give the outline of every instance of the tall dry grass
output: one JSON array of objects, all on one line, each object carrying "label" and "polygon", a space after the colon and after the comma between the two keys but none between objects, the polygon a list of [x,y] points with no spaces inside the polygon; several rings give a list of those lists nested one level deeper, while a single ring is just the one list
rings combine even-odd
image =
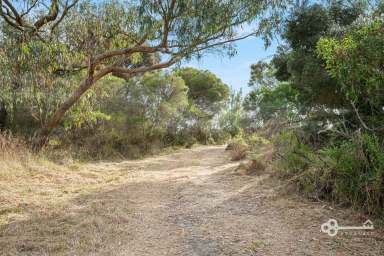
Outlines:
[{"label": "tall dry grass", "polygon": [[[92,163],[66,162],[64,157],[62,163],[52,162],[45,151],[36,156],[29,149],[28,145],[25,141],[10,134],[0,134],[0,255],[67,255],[67,251],[74,250],[73,255],[87,255],[98,245],[99,239],[96,231],[101,227],[111,229],[111,232],[107,232],[108,238],[113,241],[119,236],[114,233],[121,232],[118,225],[111,226],[103,224],[107,219],[100,215],[94,206],[99,204],[100,199],[96,195],[104,195],[105,191],[117,188],[131,178],[131,173],[121,166],[113,163]],[[106,206],[98,206],[104,209]]]},{"label": "tall dry grass", "polygon": [[114,164],[108,165],[107,169],[103,163],[83,163],[71,160],[63,156],[61,161],[52,161],[47,150],[37,155],[31,152],[26,141],[8,133],[2,133],[0,136],[0,227],[8,225],[12,223],[29,219],[37,214],[43,216],[52,212],[60,212],[64,206],[67,206],[69,201],[78,196],[89,194],[114,184],[118,184],[130,177],[130,173]]},{"label": "tall dry grass", "polygon": [[11,164],[12,165],[26,164],[30,160],[32,155],[28,147],[27,143],[23,140],[14,136],[10,133],[5,132],[0,134],[0,168],[3,169],[7,167]]}]

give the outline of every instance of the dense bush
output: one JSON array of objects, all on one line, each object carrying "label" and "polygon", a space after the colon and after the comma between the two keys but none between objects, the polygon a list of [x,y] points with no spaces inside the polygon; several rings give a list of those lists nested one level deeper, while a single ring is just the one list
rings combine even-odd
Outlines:
[{"label": "dense bush", "polygon": [[275,158],[274,168],[280,177],[296,185],[297,190],[313,198],[330,200],[338,204],[352,206],[371,214],[384,215],[384,136],[383,121],[384,89],[383,50],[384,41],[382,8],[351,3],[343,5],[340,0],[329,5],[305,4],[293,12],[285,23],[282,35],[286,44],[278,50],[270,63],[253,65],[251,73],[251,86],[257,85],[246,98],[244,103],[249,115],[253,116],[259,127],[258,133],[273,140]]},{"label": "dense bush", "polygon": [[[149,154],[154,154],[166,147],[181,146],[190,147],[197,143],[206,144],[223,143],[229,138],[222,130],[217,128],[214,121],[218,116],[227,98],[226,90],[228,90],[228,86],[220,82],[218,78],[208,71],[202,71],[194,69],[184,69],[192,72],[196,79],[203,79],[198,76],[208,76],[212,79],[212,83],[219,81],[219,85],[207,83],[205,88],[200,88],[201,95],[207,90],[216,95],[216,97],[202,98],[190,93],[190,88],[198,85],[191,85],[189,80],[185,81],[180,75],[185,70],[178,70],[174,72],[154,72],[126,81],[114,78],[107,81],[104,88],[108,91],[108,97],[95,96],[93,107],[97,107],[98,113],[105,117],[92,120],[87,112],[88,121],[64,127],[62,132],[57,132],[53,138],[60,142],[58,148],[72,152],[79,157],[95,158],[116,157],[128,157],[137,158]],[[212,91],[213,89],[224,93],[218,95]]]},{"label": "dense bush", "polygon": [[380,213],[384,207],[384,148],[382,144],[376,136],[367,133],[361,134],[357,133],[350,141],[345,141],[337,145],[326,147],[319,153],[324,159],[328,177],[321,177],[332,184],[331,191],[331,196],[339,202],[346,202],[352,205],[360,207],[370,213]]},{"label": "dense bush", "polygon": [[275,139],[275,147],[277,156],[276,169],[281,176],[292,180],[298,185],[298,189],[309,196],[320,199],[327,199],[343,205],[347,205],[362,209],[372,214],[382,214],[382,210],[384,206],[384,149],[383,145],[376,136],[366,133],[356,133],[351,140],[334,143],[317,151],[312,150],[310,147],[302,143],[299,137],[290,132],[283,133]]},{"label": "dense bush", "polygon": [[292,131],[283,132],[274,138],[274,143],[275,149],[278,159],[281,159],[276,163],[278,164],[277,169],[285,175],[290,176],[302,173],[303,171],[307,171],[310,167],[310,163],[314,161],[314,154],[308,145],[302,142],[302,140],[296,133]]}]

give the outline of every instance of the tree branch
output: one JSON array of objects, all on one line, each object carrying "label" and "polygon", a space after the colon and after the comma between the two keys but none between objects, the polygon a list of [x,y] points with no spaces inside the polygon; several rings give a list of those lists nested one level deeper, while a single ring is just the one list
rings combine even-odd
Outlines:
[{"label": "tree branch", "polygon": [[74,0],[70,5],[68,0],[64,6],[61,14],[59,17],[60,9],[60,4],[59,0],[52,0],[51,5],[46,7],[49,9],[47,14],[40,17],[33,23],[27,19],[22,18],[31,12],[38,4],[38,0],[31,3],[23,13],[20,13],[14,5],[8,0],[0,0],[0,16],[11,26],[21,31],[28,31],[32,34],[37,32],[44,26],[51,22],[56,21],[51,28],[51,32],[60,24],[71,8],[73,8],[80,0]]},{"label": "tree branch", "polygon": [[78,2],[80,0],[75,0],[71,3],[73,4],[68,4],[68,1],[67,1],[63,11],[59,19],[52,25],[51,29],[51,33],[55,30],[57,26],[61,23],[64,18],[68,13],[70,9],[74,7]]},{"label": "tree branch", "polygon": [[50,6],[48,14],[41,17],[34,23],[34,29],[37,30],[38,30],[43,26],[50,22],[55,20],[57,18],[59,11],[59,1],[57,0],[52,0],[51,6]]},{"label": "tree branch", "polygon": [[147,67],[130,68],[118,67],[116,66],[112,67],[112,72],[122,75],[123,74],[128,75],[128,77],[131,77],[135,75],[143,73],[160,69],[163,69],[169,67],[181,59],[178,57],[172,57],[171,59],[165,62],[157,64]]},{"label": "tree branch", "polygon": [[368,127],[364,121],[362,119],[353,101],[350,101],[352,107],[359,121],[363,127],[363,128],[367,129],[365,130],[373,131],[374,129]]},{"label": "tree branch", "polygon": [[[18,25],[22,26],[23,25],[23,21],[21,17],[14,6],[7,0],[3,0],[4,2],[7,6],[12,12],[14,16],[14,18]],[[10,16],[9,13],[8,16]]]}]

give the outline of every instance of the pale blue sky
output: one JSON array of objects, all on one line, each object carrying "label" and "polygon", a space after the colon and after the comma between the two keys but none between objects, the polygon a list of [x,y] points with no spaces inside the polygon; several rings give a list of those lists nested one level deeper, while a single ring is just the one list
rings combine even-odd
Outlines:
[{"label": "pale blue sky", "polygon": [[268,58],[275,52],[277,45],[274,41],[269,48],[265,49],[263,39],[252,37],[237,42],[237,53],[234,57],[222,56],[212,53],[204,55],[200,60],[192,60],[182,65],[184,66],[188,66],[200,69],[209,70],[215,74],[224,82],[237,91],[242,87],[243,95],[249,91],[248,82],[250,75],[250,65],[255,63],[260,60]]}]

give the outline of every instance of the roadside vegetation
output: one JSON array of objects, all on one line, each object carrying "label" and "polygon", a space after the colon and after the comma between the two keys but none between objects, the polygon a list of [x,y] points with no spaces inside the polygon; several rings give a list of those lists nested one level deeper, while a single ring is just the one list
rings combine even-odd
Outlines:
[{"label": "roadside vegetation", "polygon": [[284,42],[270,61],[258,62],[252,66],[250,85],[252,90],[244,99],[243,137],[246,141],[255,134],[269,140],[274,149],[274,158],[273,162],[275,173],[280,177],[295,185],[298,191],[315,200],[328,200],[343,206],[352,206],[364,212],[382,217],[384,206],[384,132],[383,126],[384,78],[384,22],[382,5],[367,5],[358,1],[345,4],[342,0],[323,5],[312,3],[304,4],[293,11],[283,24],[281,36]]}]

